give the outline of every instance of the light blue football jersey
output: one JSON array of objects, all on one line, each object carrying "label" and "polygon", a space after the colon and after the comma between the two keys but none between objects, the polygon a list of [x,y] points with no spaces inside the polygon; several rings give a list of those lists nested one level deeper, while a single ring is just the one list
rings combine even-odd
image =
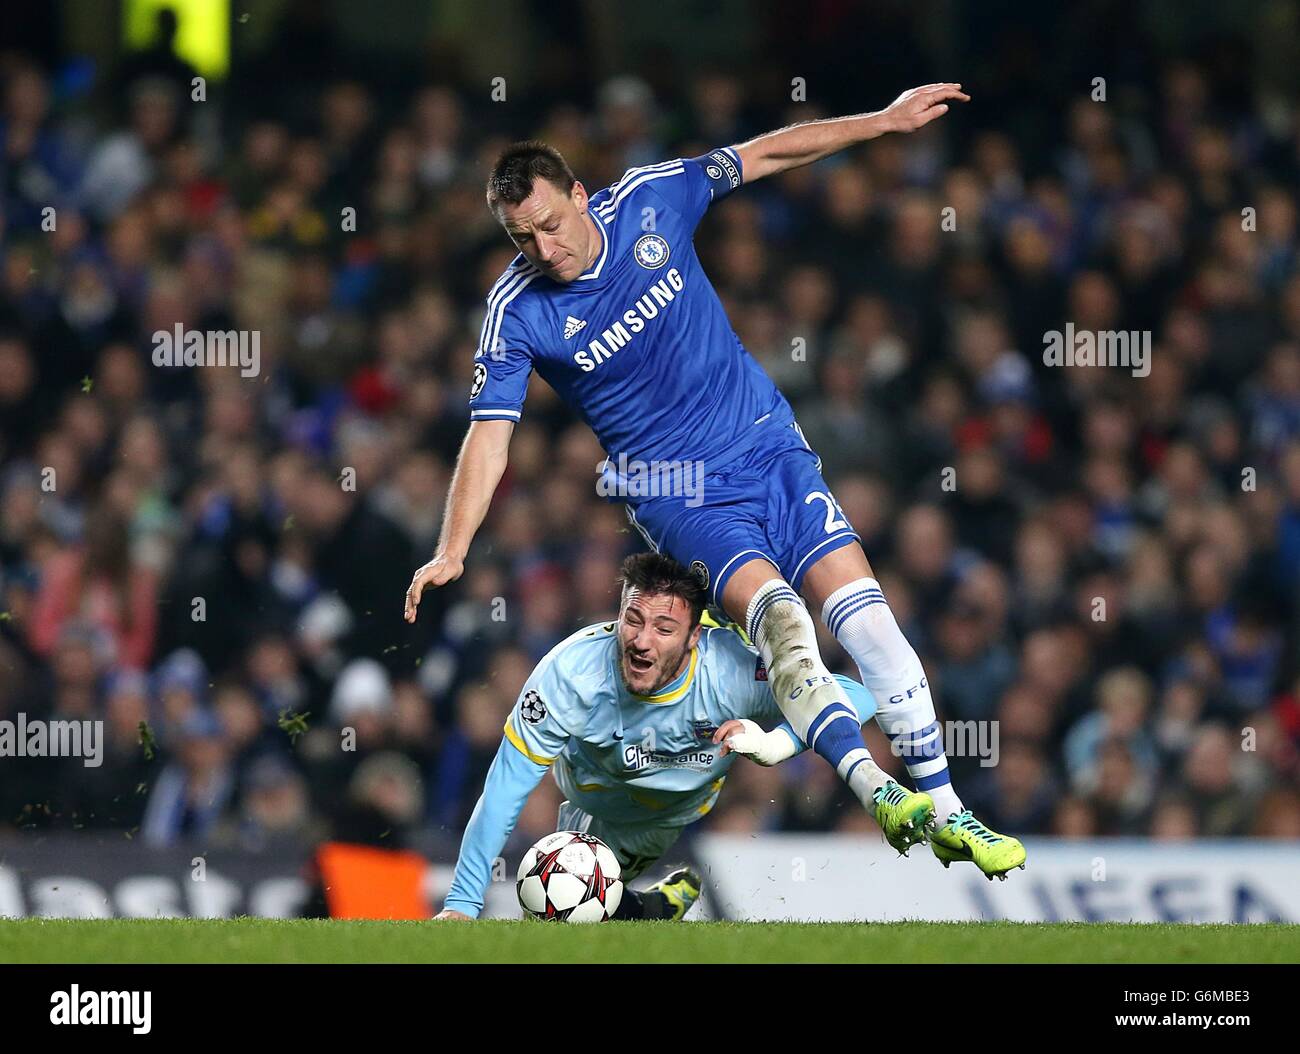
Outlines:
[{"label": "light blue football jersey", "polygon": [[[593,817],[632,829],[660,830],[687,826],[709,812],[737,755],[722,756],[711,736],[727,719],[746,718],[768,726],[776,723],[800,750],[804,748],[774,703],[760,655],[732,628],[705,626],[683,672],[671,683],[649,697],[628,692],[619,671],[616,622],[581,629],[554,647],[533,670],[506,722],[502,741],[466,830],[445,906],[475,917],[481,912],[495,859],[502,850],[530,793],[549,770],[571,805]],[[861,722],[875,713],[875,701],[863,685],[836,674]]]},{"label": "light blue football jersey", "polygon": [[714,472],[787,427],[794,418],[788,402],[740,342],[693,248],[693,233],[709,205],[742,184],[741,160],[730,147],[702,156],[631,169],[618,182],[590,197],[590,211],[603,240],[602,252],[588,272],[566,285],[548,278],[520,254],[491,290],[477,352],[470,402],[470,420],[520,420],[530,372],[535,369],[589,425],[612,461],[702,462],[705,472]]},{"label": "light blue football jersey", "polygon": [[[769,728],[783,719],[771,693],[760,655],[732,629],[705,627],[683,673],[653,696],[634,695],[625,687],[619,668],[616,622],[579,630],[550,651],[533,672],[505,726],[505,738],[534,763],[553,766],[553,776],[567,798],[585,812],[609,821],[681,826],[697,820],[713,806],[736,755],[722,756],[711,736],[727,720],[747,718]],[[864,688],[845,678],[858,692],[850,702],[867,717],[875,710]]]}]

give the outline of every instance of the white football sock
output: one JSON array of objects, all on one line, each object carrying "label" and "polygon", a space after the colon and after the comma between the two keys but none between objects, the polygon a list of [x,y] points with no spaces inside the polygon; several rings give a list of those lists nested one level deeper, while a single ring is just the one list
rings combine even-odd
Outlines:
[{"label": "white football sock", "polygon": [[864,577],[835,591],[824,603],[822,617],[829,629],[857,664],[863,682],[877,702],[876,722],[906,765],[917,789],[930,794],[934,801],[937,821],[943,824],[952,812],[962,812],[962,803],[952,787],[939,724],[924,669],[916,653],[899,628],[876,579]]},{"label": "white football sock", "polygon": [[785,581],[775,578],[758,589],[751,600],[746,615],[747,632],[764,659],[773,696],[800,738],[833,766],[865,808],[874,809],[872,793],[890,779],[875,763],[862,739],[860,723],[841,686],[825,667],[817,648],[815,626],[801,599]]}]

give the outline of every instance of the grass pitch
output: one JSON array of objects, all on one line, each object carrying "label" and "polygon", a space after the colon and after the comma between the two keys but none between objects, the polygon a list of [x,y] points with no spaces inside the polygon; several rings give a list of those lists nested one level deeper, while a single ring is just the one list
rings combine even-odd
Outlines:
[{"label": "grass pitch", "polygon": [[0,963],[715,963],[1300,963],[1300,925],[1247,925],[956,923],[622,923],[588,927],[495,921],[469,923],[236,919],[232,920],[0,920]]}]

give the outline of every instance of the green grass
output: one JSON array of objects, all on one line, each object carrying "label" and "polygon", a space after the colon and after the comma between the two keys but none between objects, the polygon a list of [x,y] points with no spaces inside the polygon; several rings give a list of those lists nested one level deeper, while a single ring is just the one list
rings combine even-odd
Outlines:
[{"label": "green grass", "polygon": [[636,923],[570,926],[525,922],[452,923],[236,919],[232,920],[29,920],[0,920],[0,962],[34,963],[215,962],[286,963],[419,962],[694,962],[907,962],[1300,963],[1300,925],[1246,925],[950,923],[911,922],[890,924]]}]

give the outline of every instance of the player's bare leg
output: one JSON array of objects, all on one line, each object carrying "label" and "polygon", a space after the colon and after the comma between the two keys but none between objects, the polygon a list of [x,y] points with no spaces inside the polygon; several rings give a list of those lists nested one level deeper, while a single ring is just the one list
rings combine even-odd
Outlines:
[{"label": "player's bare leg", "polygon": [[[901,852],[925,837],[926,825],[933,817],[933,803],[927,795],[905,791],[875,764],[863,740],[857,716],[842,689],[823,662],[817,646],[815,626],[803,602],[771,563],[756,558],[741,566],[726,583],[721,599],[728,614],[742,624],[763,656],[774,697],[801,740],[833,766],[864,807],[873,813],[891,844]],[[744,754],[743,735],[727,740],[734,750]]]},{"label": "player's bare leg", "polygon": [[856,663],[863,683],[877,700],[876,721],[906,765],[918,790],[929,794],[935,803],[937,822],[931,848],[946,867],[956,859],[975,862],[990,879],[1024,863],[1026,851],[1018,840],[989,830],[965,809],[952,786],[930,687],[918,655],[902,633],[860,545],[854,542],[823,556],[807,572],[801,585],[809,603],[821,611],[824,622]]}]

